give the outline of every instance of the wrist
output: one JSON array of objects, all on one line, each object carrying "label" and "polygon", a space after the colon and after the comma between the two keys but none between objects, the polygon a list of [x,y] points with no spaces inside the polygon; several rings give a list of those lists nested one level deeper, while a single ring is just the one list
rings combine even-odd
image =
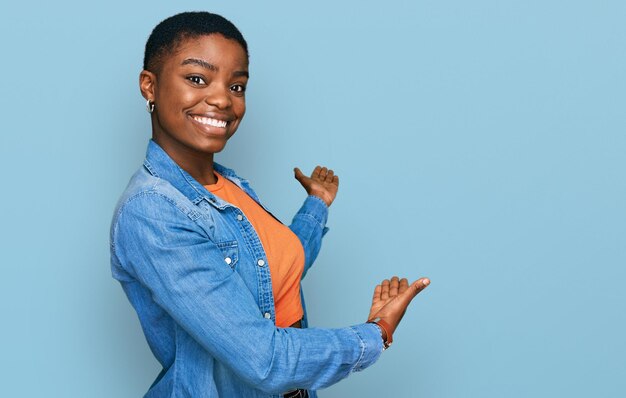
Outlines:
[{"label": "wrist", "polygon": [[312,196],[320,200],[328,207],[332,204],[332,200],[329,200],[325,194],[320,192],[312,191],[307,191],[308,196]]},{"label": "wrist", "polygon": [[392,331],[390,325],[385,321],[379,317],[367,320],[368,323],[372,323],[378,326],[381,332],[381,336],[383,341],[383,350],[388,349],[391,345],[393,341]]}]

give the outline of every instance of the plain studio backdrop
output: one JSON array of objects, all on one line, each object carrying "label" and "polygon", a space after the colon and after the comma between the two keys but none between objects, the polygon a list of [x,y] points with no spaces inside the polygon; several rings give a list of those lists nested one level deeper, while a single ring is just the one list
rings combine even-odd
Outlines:
[{"label": "plain studio backdrop", "polygon": [[3,2],[0,8],[0,82],[2,194],[0,308],[2,314],[0,375],[3,397],[140,397],[160,370],[144,339],[135,314],[109,270],[108,228],[115,202],[143,158],[151,129],[137,85],[146,38],[158,21],[183,10],[207,10],[223,14],[240,28],[250,45],[251,71],[246,119],[218,160],[250,180],[264,202],[281,220],[288,222],[305,196],[291,173],[294,165],[309,171],[318,163],[333,167],[341,177],[340,193],[331,211],[322,253],[304,283],[312,326],[343,327],[365,321],[374,285],[386,276],[430,277],[433,283],[411,306],[395,336],[396,344],[372,367],[320,392],[320,397],[617,397],[626,390],[626,209],[626,50],[626,3],[622,1],[498,1],[494,0],[334,1],[301,2],[215,1]]}]

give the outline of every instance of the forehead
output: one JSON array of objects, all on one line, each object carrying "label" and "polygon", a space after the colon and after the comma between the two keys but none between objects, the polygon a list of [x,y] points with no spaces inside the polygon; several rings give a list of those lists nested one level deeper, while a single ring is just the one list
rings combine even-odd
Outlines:
[{"label": "forehead", "polygon": [[178,43],[173,52],[163,59],[164,65],[171,64],[168,66],[180,65],[182,61],[188,58],[202,59],[213,64],[227,68],[243,69],[247,70],[248,64],[248,58],[244,49],[237,41],[226,38],[220,34],[212,34],[199,36],[184,38]]}]

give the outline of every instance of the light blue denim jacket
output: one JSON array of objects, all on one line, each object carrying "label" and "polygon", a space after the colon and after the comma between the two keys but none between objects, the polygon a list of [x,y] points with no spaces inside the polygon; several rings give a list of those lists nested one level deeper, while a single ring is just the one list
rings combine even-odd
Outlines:
[{"label": "light blue denim jacket", "polygon": [[[314,390],[328,386],[375,363],[382,351],[381,332],[375,324],[363,324],[337,329],[307,328],[277,328],[270,273],[262,245],[252,226],[240,209],[216,197],[176,164],[158,144],[150,140],[144,165],[134,174],[116,206],[110,230],[111,265],[113,277],[119,281],[137,313],[148,343],[163,369],[145,396],[150,397],[277,397],[283,392],[296,388]],[[318,254],[329,208],[319,198],[308,196],[289,228],[299,237],[305,252],[305,274]],[[236,184],[258,202],[258,198],[246,180],[240,178],[231,170],[215,164],[215,170]]]}]

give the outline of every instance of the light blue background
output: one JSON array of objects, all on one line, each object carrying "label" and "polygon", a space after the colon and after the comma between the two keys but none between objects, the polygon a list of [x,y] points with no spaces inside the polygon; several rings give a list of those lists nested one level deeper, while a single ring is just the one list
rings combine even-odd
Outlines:
[{"label": "light blue background", "polygon": [[321,392],[321,397],[617,397],[626,391],[626,211],[626,77],[626,3],[622,1],[501,1],[426,0],[421,1],[193,2],[117,1],[3,2],[0,8],[0,80],[2,196],[0,311],[2,397],[141,397],[159,370],[145,342],[134,312],[109,272],[108,226],[115,201],[142,160],[151,129],[137,85],[145,39],[156,23],[175,12],[202,8],[221,13],[238,25],[250,44],[252,78],[248,94],[248,116],[219,160],[250,179],[264,201],[280,217],[288,221],[304,197],[290,170],[297,165],[308,170],[320,163],[332,166],[341,176],[340,195],[333,206],[323,252],[304,284],[313,325],[344,326],[365,320],[373,284],[389,275],[429,276],[433,282],[408,311],[396,337],[396,344],[371,368]]}]

